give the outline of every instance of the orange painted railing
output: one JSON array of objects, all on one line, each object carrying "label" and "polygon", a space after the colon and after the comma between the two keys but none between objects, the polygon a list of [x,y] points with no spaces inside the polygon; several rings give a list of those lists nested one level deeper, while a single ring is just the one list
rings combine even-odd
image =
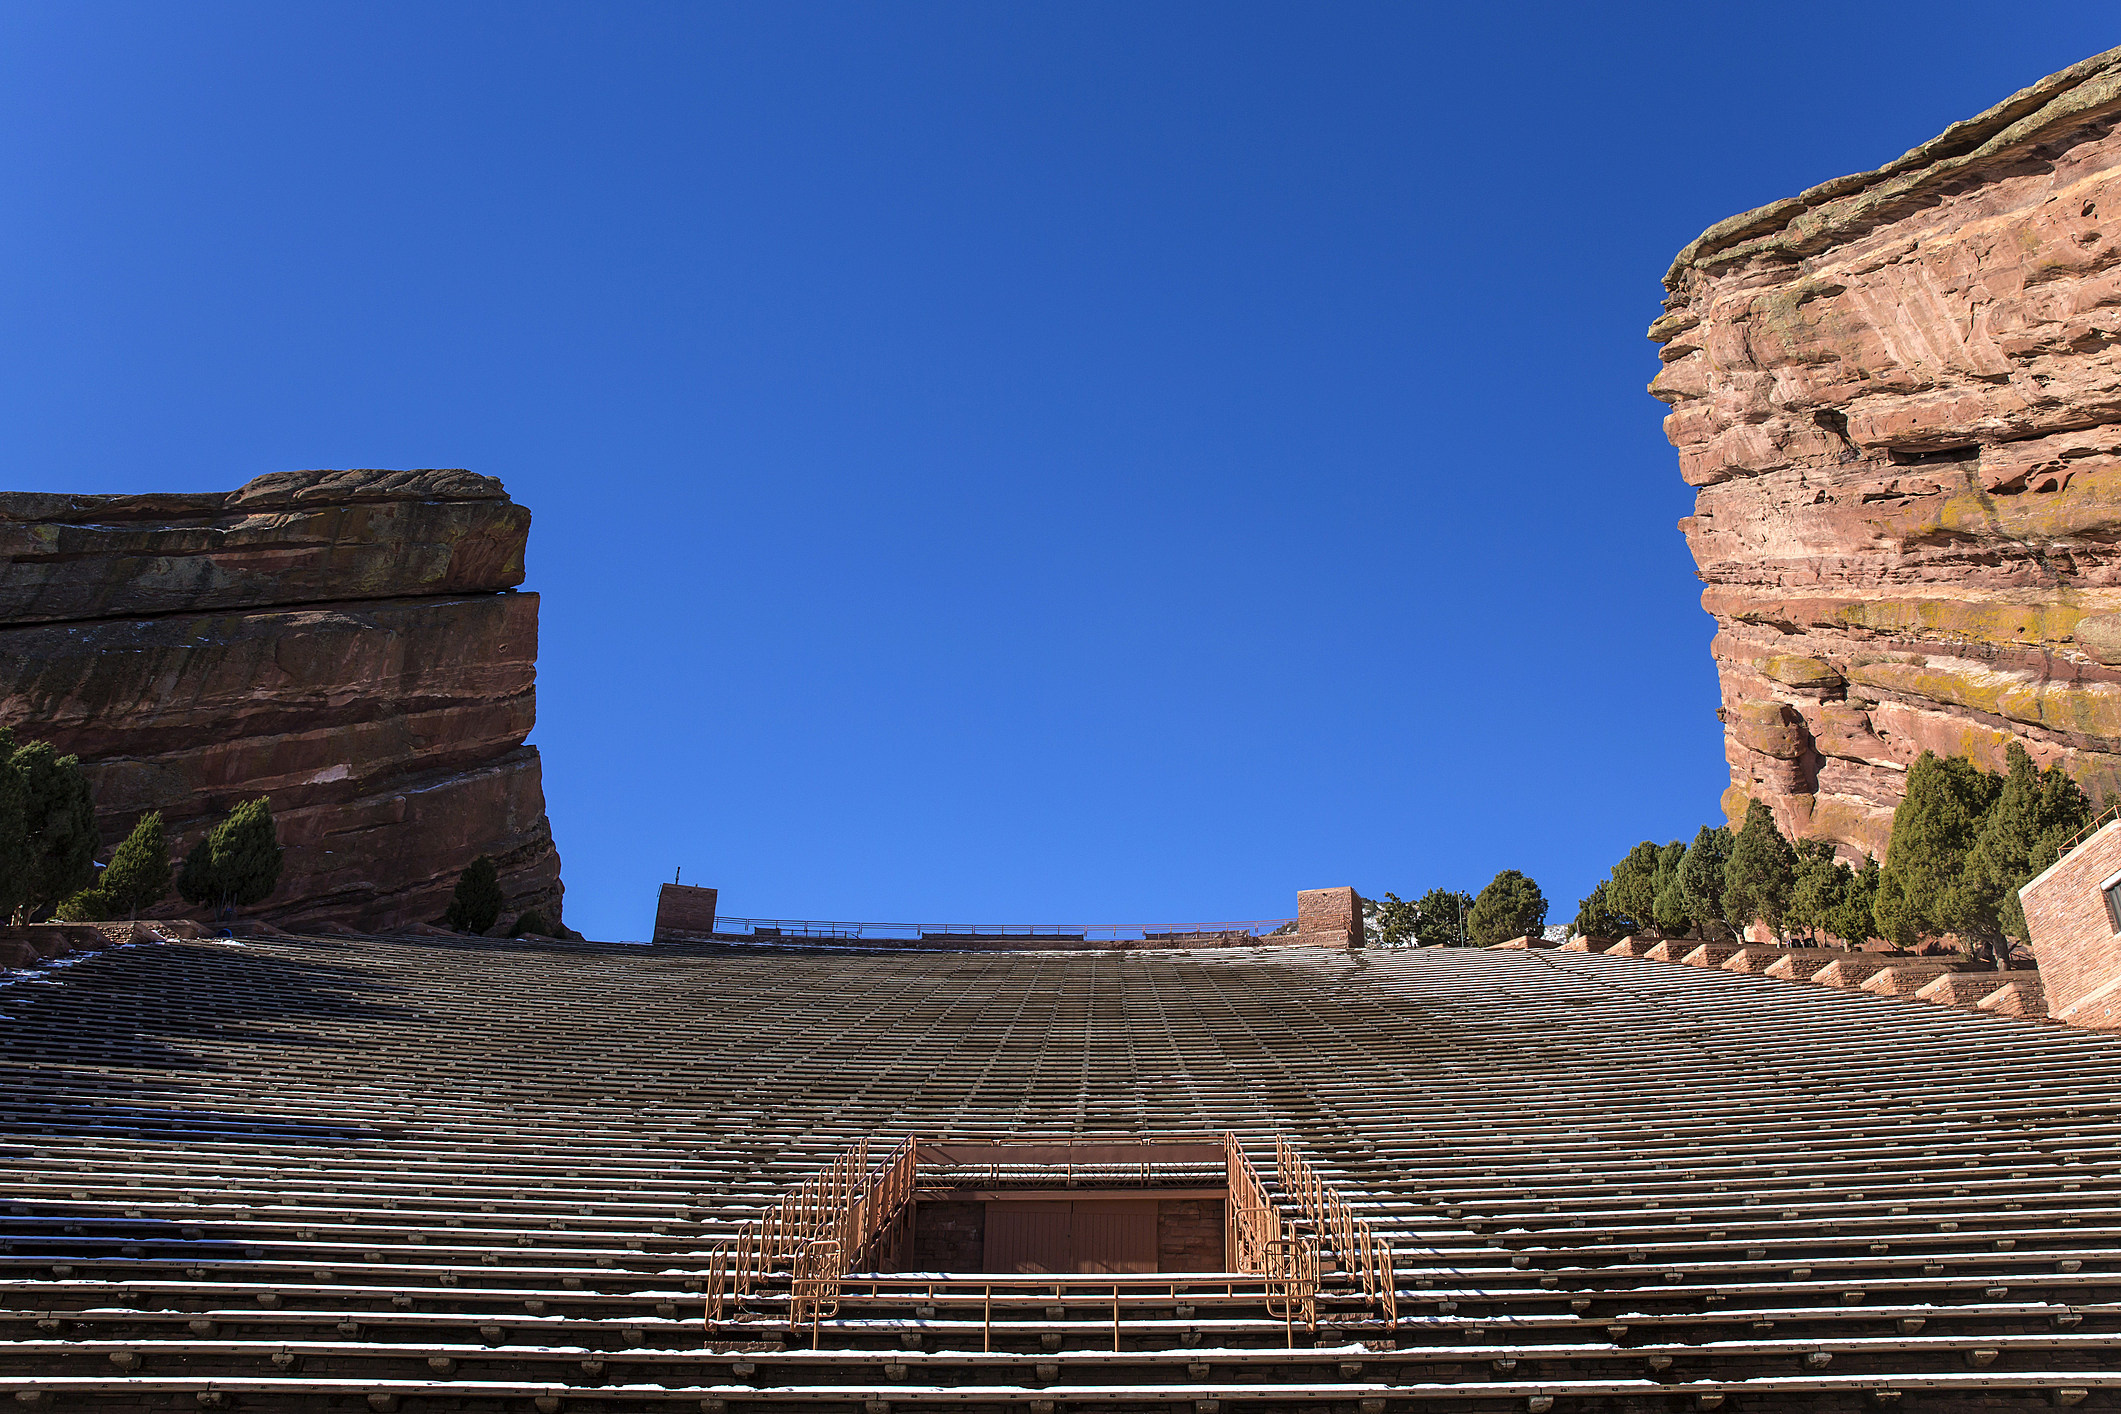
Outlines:
[{"label": "orange painted railing", "polygon": [[[759,1217],[744,1224],[735,1236],[710,1251],[705,1281],[707,1320],[725,1320],[784,1263],[823,1300],[827,1287],[861,1261],[874,1259],[882,1242],[895,1233],[914,1196],[916,1143],[909,1137],[873,1173],[869,1166],[869,1142],[862,1140],[788,1193]],[[804,1314],[816,1319],[815,1303],[798,1300],[812,1309],[791,1312],[798,1324]]]},{"label": "orange painted railing", "polygon": [[1266,1280],[1268,1313],[1285,1320],[1292,1348],[1294,1324],[1300,1320],[1309,1328],[1316,1329],[1320,1265],[1315,1241],[1297,1232],[1269,1194],[1263,1181],[1233,1134],[1225,1134],[1228,1176],[1228,1257],[1234,1271],[1261,1274]]},{"label": "orange painted railing", "polygon": [[1381,1308],[1386,1320],[1397,1323],[1396,1276],[1391,1246],[1368,1221],[1354,1214],[1335,1188],[1322,1179],[1313,1166],[1284,1137],[1276,1136],[1276,1169],[1280,1187],[1292,1197],[1301,1211],[1331,1243],[1341,1264],[1357,1281],[1366,1299]]}]

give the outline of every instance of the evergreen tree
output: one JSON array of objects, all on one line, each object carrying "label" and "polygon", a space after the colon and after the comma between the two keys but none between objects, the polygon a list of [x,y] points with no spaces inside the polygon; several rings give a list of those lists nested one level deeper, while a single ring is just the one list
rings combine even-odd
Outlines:
[{"label": "evergreen tree", "polygon": [[483,935],[495,924],[505,903],[494,860],[482,854],[469,864],[460,877],[444,918],[445,926],[457,931]]},{"label": "evergreen tree", "polygon": [[283,859],[267,797],[242,803],[190,850],[176,880],[179,894],[191,903],[226,911],[264,901],[277,885]]},{"label": "evergreen tree", "polygon": [[52,919],[64,922],[97,922],[112,920],[118,911],[112,897],[100,888],[88,888],[76,892],[60,902],[53,910]]},{"label": "evergreen tree", "polygon": [[158,810],[144,814],[124,841],[119,845],[97,883],[97,891],[109,898],[112,916],[134,917],[167,897],[171,883],[171,871],[162,816]]},{"label": "evergreen tree", "polygon": [[1961,885],[1950,894],[1949,928],[1986,948],[1999,970],[2005,969],[2011,940],[2030,944],[2017,890],[2058,859],[2063,843],[2091,822],[2092,804],[2073,780],[2056,765],[2038,772],[2023,746],[2014,740],[2007,749],[2007,765],[2003,784],[1968,855]]},{"label": "evergreen tree", "polygon": [[[1414,937],[1418,923],[1418,905],[1401,899],[1387,891],[1377,900],[1363,900],[1367,928],[1380,946],[1395,947],[1407,945]],[[519,935],[524,922],[519,918],[513,936]]]},{"label": "evergreen tree", "polygon": [[1804,933],[1817,945],[1820,932],[1833,932],[1832,921],[1854,881],[1854,871],[1836,859],[1833,846],[1824,840],[1800,839],[1794,843],[1794,880],[1784,918],[1785,925],[1790,931]]},{"label": "evergreen tree", "polygon": [[1751,800],[1726,864],[1723,915],[1740,929],[1758,918],[1781,936],[1782,920],[1795,880],[1795,853],[1776,825],[1767,807],[1757,800]]},{"label": "evergreen tree", "polygon": [[27,800],[23,779],[13,765],[16,743],[11,730],[0,726],[0,924],[11,922],[27,901],[30,889],[30,850],[26,817]]},{"label": "evergreen tree", "polygon": [[1613,911],[1625,917],[1631,925],[1629,931],[1651,931],[1654,927],[1659,849],[1652,841],[1645,840],[1634,846],[1624,858],[1612,867],[1605,891],[1606,901]]},{"label": "evergreen tree", "polygon": [[544,936],[554,936],[553,930],[539,910],[531,909],[520,915],[511,928],[510,937],[519,937],[527,935]]},{"label": "evergreen tree", "polygon": [[1464,892],[1442,888],[1431,888],[1418,900],[1414,942],[1421,946],[1455,946],[1466,942],[1465,918],[1473,902],[1472,897]]},{"label": "evergreen tree", "polygon": [[177,874],[176,888],[181,898],[196,906],[218,908],[221,904],[221,895],[213,864],[209,830],[208,836],[202,836],[187,853]]},{"label": "evergreen tree", "polygon": [[1703,937],[1714,937],[1717,931],[1731,927],[1723,909],[1725,884],[1724,875],[1732,843],[1730,832],[1723,826],[1703,826],[1687,849],[1678,871],[1678,889],[1688,916]]},{"label": "evergreen tree", "polygon": [[11,763],[21,785],[27,856],[20,909],[29,922],[44,917],[63,899],[96,883],[94,856],[98,842],[90,792],[76,755],[59,755],[49,742],[29,742],[12,752]]},{"label": "evergreen tree", "polygon": [[1679,882],[1687,846],[1680,841],[1672,841],[1658,851],[1654,880],[1653,925],[1658,933],[1671,937],[1680,937],[1688,934],[1693,922]]},{"label": "evergreen tree", "polygon": [[1964,893],[1967,857],[1976,842],[1985,817],[2001,792],[2002,780],[1963,757],[1940,758],[1926,750],[1909,769],[1903,799],[1895,810],[1890,841],[1873,908],[1877,935],[1905,948],[1924,936],[1946,932],[1965,922],[1974,911]]},{"label": "evergreen tree", "polygon": [[1825,924],[1827,932],[1853,946],[1859,946],[1876,935],[1874,909],[1881,873],[1880,865],[1874,856],[1866,854],[1863,865],[1854,871],[1843,887],[1840,897],[1828,914]]},{"label": "evergreen tree", "polygon": [[1588,896],[1579,901],[1579,910],[1571,926],[1572,936],[1616,939],[1629,931],[1629,920],[1611,909],[1607,901],[1608,881],[1599,881]]},{"label": "evergreen tree", "polygon": [[1479,895],[1468,912],[1467,924],[1473,945],[1487,946],[1522,936],[1538,936],[1543,930],[1548,904],[1535,882],[1518,870],[1502,870]]}]

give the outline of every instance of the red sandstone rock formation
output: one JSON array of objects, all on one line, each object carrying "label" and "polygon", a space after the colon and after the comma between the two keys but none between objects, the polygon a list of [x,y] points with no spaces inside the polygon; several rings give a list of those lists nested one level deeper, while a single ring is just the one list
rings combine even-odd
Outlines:
[{"label": "red sandstone rock formation", "polygon": [[1922,749],[1968,754],[1996,770],[2014,737],[2043,765],[2059,761],[2098,797],[2121,796],[2121,134],[2121,49],[2050,77],[1876,171],[1842,178],[1718,224],[1679,254],[1666,278],[1666,313],[1650,327],[1666,364],[1650,391],[1672,407],[1665,425],[1698,503],[1682,526],[1708,588],[1732,782],[1723,806],[1736,823],[1749,796],[1766,801],[1784,830],[1882,854],[1907,766]]},{"label": "red sandstone rock formation", "polygon": [[287,854],[280,888],[257,915],[286,925],[333,921],[371,930],[440,917],[458,872],[480,852],[497,859],[511,912],[535,906],[557,922],[562,892],[535,748],[523,744],[534,720],[537,596],[518,592],[530,517],[493,479],[461,471],[315,471],[266,475],[229,494],[122,496],[0,495],[0,723],[82,755],[109,845],[146,809],[162,809],[179,853],[236,800],[269,794]]}]

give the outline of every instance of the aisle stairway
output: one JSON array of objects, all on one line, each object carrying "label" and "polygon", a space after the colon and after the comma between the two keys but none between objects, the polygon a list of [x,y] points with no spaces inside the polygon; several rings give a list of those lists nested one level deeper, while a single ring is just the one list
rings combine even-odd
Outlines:
[{"label": "aisle stairway", "polygon": [[[1633,958],[1467,950],[1345,954],[1293,948],[1116,954],[910,954],[424,940],[274,939],[129,947],[0,986],[0,1182],[8,1212],[0,1261],[0,1392],[38,1407],[99,1409],[722,1410],[768,1404],[1032,1409],[1301,1406],[1357,1414],[1409,1411],[2121,1407],[2121,1040],[2032,1022]],[[1107,1289],[983,1296],[848,1278],[836,1310],[795,1332],[766,1297],[742,1326],[704,1321],[707,1254],[778,1194],[856,1140],[1184,1138],[1229,1131],[1275,1184],[1274,1135],[1285,1134],[1393,1243],[1399,1319],[1328,1290],[1313,1325],[1273,1315],[1253,1275],[1114,1278]]]}]

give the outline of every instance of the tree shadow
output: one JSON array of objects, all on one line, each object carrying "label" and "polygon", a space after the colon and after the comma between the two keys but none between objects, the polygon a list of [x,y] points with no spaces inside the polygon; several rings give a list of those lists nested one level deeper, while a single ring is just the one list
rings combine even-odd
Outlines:
[{"label": "tree shadow", "polygon": [[67,967],[15,974],[0,988],[0,1069],[12,1077],[0,1095],[0,1153],[17,1152],[35,1137],[68,1135],[167,1145],[238,1142],[343,1144],[387,1136],[395,1128],[362,1121],[318,1122],[224,1108],[225,1097],[183,1077],[250,1072],[259,1054],[288,1049],[323,1052],[353,1048],[356,1035],[420,1023],[421,1009],[405,1000],[415,991],[336,960],[346,943],[276,938],[271,952],[221,940],[130,946],[70,959]]}]

